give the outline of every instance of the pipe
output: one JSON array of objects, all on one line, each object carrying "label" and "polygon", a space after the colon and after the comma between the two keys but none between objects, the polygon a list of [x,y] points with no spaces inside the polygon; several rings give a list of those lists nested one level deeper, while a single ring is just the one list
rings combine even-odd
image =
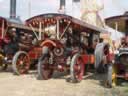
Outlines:
[{"label": "pipe", "polygon": [[16,17],[16,0],[10,0],[10,18],[15,19]]},{"label": "pipe", "polygon": [[65,13],[65,10],[66,0],[60,0],[60,4],[59,13]]},{"label": "pipe", "polygon": [[80,2],[80,0],[73,0],[73,2]]},{"label": "pipe", "polygon": [[60,9],[63,5],[65,8],[65,0],[60,0]]}]

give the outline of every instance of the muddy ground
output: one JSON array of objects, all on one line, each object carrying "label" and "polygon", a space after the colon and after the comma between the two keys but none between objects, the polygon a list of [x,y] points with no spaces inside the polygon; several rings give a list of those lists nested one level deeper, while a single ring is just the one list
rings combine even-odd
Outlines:
[{"label": "muddy ground", "polygon": [[127,81],[123,81],[121,84],[114,88],[108,89],[110,88],[105,88],[104,85],[105,74],[100,74],[100,75],[95,73],[89,72],[86,74],[83,81],[79,83],[73,83],[67,82],[69,78],[69,74],[68,76],[67,73],[61,73],[55,72],[52,79],[44,81],[38,80],[36,78],[36,71],[32,71],[25,75],[19,76],[13,75],[11,71],[6,71],[8,72],[0,72],[0,96],[128,96],[128,85]]}]

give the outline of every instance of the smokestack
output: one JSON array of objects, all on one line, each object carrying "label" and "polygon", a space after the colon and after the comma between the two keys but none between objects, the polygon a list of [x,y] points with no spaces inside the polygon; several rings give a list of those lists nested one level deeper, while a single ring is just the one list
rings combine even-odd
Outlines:
[{"label": "smokestack", "polygon": [[80,2],[80,0],[73,0],[73,2]]},{"label": "smokestack", "polygon": [[16,0],[10,0],[10,18],[15,19],[16,17]]},{"label": "smokestack", "polygon": [[65,13],[65,7],[66,3],[65,0],[60,0],[60,4],[59,13]]}]

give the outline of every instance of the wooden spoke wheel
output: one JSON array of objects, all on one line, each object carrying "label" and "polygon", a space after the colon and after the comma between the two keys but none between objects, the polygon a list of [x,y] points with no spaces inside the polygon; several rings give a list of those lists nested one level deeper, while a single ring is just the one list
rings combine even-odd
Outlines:
[{"label": "wooden spoke wheel", "polygon": [[18,75],[27,73],[30,67],[30,59],[27,53],[23,51],[18,51],[20,52],[17,52],[13,58],[12,63],[12,67],[14,74]]},{"label": "wooden spoke wheel", "polygon": [[43,54],[41,58],[38,63],[38,79],[41,80],[47,80],[51,78],[53,73],[53,68],[49,67],[53,65],[53,64],[50,63],[51,56],[48,54]]},{"label": "wooden spoke wheel", "polygon": [[84,66],[81,56],[80,58],[80,53],[79,55],[78,53],[74,55],[71,62],[70,70],[71,80],[76,83],[76,82],[80,82],[83,78],[84,72]]},{"label": "wooden spoke wheel", "polygon": [[109,65],[108,67],[107,80],[106,84],[108,85],[106,86],[110,88],[116,86],[117,80],[116,73],[116,69],[114,65]]}]

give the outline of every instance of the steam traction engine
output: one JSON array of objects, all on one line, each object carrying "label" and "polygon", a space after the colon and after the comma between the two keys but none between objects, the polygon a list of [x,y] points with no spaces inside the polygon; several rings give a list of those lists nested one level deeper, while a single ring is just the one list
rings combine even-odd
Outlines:
[{"label": "steam traction engine", "polygon": [[4,34],[7,30],[6,31],[7,27],[7,20],[5,18],[1,17],[0,18],[0,66],[2,70],[5,70],[7,67],[7,65],[3,63],[4,57],[5,57],[4,50],[3,50],[5,45],[9,43],[10,39],[8,35]]},{"label": "steam traction engine", "polygon": [[42,22],[43,30],[48,34],[48,39],[46,39],[42,42],[40,46],[42,46],[42,55],[39,60],[38,65],[38,79],[42,79],[46,80],[51,78],[54,71],[57,70],[61,72],[65,70],[70,70],[71,79],[74,81],[78,82],[82,80],[84,72],[84,68],[85,64],[94,64],[94,49],[95,49],[93,45],[95,45],[94,43],[95,39],[99,39],[99,33],[105,31],[102,29],[100,29],[96,27],[85,23],[79,20],[69,16],[60,14],[44,14],[32,18],[32,19],[28,20],[28,22],[33,22],[34,25],[34,19],[37,23],[38,21]]},{"label": "steam traction engine", "polygon": [[110,87],[115,87],[118,83],[118,78],[122,78],[126,80],[128,80],[128,43],[126,39],[128,37],[125,37],[124,40],[125,40],[121,45],[121,46],[118,51],[118,54],[115,54],[114,63],[109,65],[108,67],[107,80],[107,86]]},{"label": "steam traction engine", "polygon": [[[8,20],[1,17],[0,20],[0,64],[2,68],[3,69],[5,70],[9,64],[12,64],[12,68],[15,74],[19,75],[22,74],[27,73],[31,66],[37,62],[39,57],[41,54],[41,49],[39,45],[39,41],[40,42],[43,40],[39,34],[42,32],[37,28],[29,27],[29,26],[18,23],[13,22]],[[39,38],[40,36],[40,40]]]},{"label": "steam traction engine", "polygon": [[116,28],[116,30],[122,32],[123,36],[124,34],[123,38],[120,38],[121,42],[120,46],[119,47],[116,51],[117,51],[115,55],[114,64],[110,64],[109,68],[108,66],[107,82],[108,87],[112,87],[116,85],[117,83],[118,85],[118,78],[122,78],[126,80],[128,80],[128,33],[127,35],[128,27],[128,12],[125,12],[125,14],[118,16],[111,17],[106,19],[106,24],[111,27],[114,28]]}]

